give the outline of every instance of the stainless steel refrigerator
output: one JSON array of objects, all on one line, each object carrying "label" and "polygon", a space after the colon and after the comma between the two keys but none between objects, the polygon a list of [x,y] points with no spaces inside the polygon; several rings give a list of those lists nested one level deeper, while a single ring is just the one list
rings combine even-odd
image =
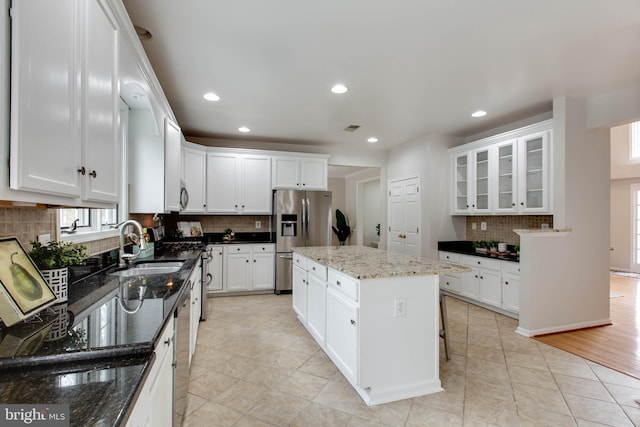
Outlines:
[{"label": "stainless steel refrigerator", "polygon": [[272,229],[276,234],[276,285],[275,290],[276,294],[285,293],[290,293],[292,288],[292,248],[308,246],[332,246],[333,233],[332,228],[332,193],[327,191],[275,190],[273,204],[274,213],[272,219]]}]

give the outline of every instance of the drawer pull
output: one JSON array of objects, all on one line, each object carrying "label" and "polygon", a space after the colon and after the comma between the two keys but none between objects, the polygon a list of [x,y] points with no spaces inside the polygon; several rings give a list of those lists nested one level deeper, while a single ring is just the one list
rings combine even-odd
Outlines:
[{"label": "drawer pull", "polygon": [[355,320],[353,319],[350,320],[351,325],[355,325]]},{"label": "drawer pull", "polygon": [[164,342],[165,345],[170,345],[171,341],[171,338],[167,338]]},{"label": "drawer pull", "polygon": [[341,286],[341,282],[337,280],[336,283],[338,286]]},{"label": "drawer pull", "polygon": [[509,285],[509,282],[507,281],[505,281],[505,285]]}]

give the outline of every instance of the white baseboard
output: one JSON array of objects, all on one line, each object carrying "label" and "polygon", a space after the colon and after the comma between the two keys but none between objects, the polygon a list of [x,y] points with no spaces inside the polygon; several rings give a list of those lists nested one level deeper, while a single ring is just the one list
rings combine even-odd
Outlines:
[{"label": "white baseboard", "polygon": [[528,337],[533,337],[553,333],[564,332],[592,327],[603,326],[612,324],[611,318],[598,320],[564,325],[560,325],[546,328],[532,329],[527,329],[520,326],[516,329],[516,333]]}]

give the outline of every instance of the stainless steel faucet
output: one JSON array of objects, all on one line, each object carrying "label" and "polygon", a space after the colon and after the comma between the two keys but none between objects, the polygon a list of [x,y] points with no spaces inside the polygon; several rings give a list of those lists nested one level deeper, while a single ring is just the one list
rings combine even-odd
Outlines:
[{"label": "stainless steel faucet", "polygon": [[142,226],[137,220],[129,219],[119,224],[119,267],[126,267],[134,259],[139,255],[137,254],[129,254],[125,253],[124,248],[124,231],[128,225],[132,225],[137,229],[138,239],[137,243],[135,242],[138,246],[141,251],[148,249],[147,243],[143,235],[143,231]]}]

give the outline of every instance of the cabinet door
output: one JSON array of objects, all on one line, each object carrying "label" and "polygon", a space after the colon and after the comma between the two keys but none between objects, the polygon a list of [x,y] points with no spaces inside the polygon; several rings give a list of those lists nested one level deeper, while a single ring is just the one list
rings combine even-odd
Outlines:
[{"label": "cabinet door", "polygon": [[307,295],[308,291],[307,286],[307,272],[294,264],[292,272],[292,298],[293,308],[302,323],[306,324],[307,308]]},{"label": "cabinet door", "polygon": [[307,320],[307,328],[311,334],[316,340],[321,347],[325,347],[326,315],[326,302],[327,284],[316,277],[310,274],[308,278]]},{"label": "cabinet door", "polygon": [[226,286],[226,290],[231,292],[236,291],[245,291],[251,289],[251,277],[250,254],[244,253],[229,253],[226,258],[226,262],[224,272],[226,276],[225,282]]},{"label": "cabinet door", "polygon": [[164,136],[165,150],[165,211],[180,212],[180,171],[181,163],[180,159],[181,151],[181,131],[177,124],[165,117],[165,132]]},{"label": "cabinet door", "polygon": [[168,347],[154,363],[159,363],[160,367],[155,378],[147,379],[152,381],[149,391],[149,400],[150,404],[149,421],[149,426],[170,426],[173,418],[173,374],[174,370],[172,365],[173,361],[173,336],[168,345],[163,342],[158,344],[159,346]]},{"label": "cabinet door", "polygon": [[206,187],[207,197],[207,212],[212,213],[238,213],[238,204],[237,195],[239,191],[240,163],[240,159],[238,155],[231,153],[207,153],[207,183]]},{"label": "cabinet door", "polygon": [[189,200],[186,208],[181,212],[186,213],[204,213],[206,209],[206,191],[205,187],[206,181],[206,151],[200,149],[189,147],[183,147],[182,173],[189,196]]},{"label": "cabinet door", "polygon": [[453,200],[452,213],[457,214],[468,214],[471,210],[470,177],[471,173],[469,161],[469,153],[461,153],[463,154],[454,155],[452,169],[454,173],[453,181],[454,185],[452,202]]},{"label": "cabinet door", "polygon": [[503,278],[502,289],[502,308],[515,313],[519,313],[519,286],[520,280],[518,275],[505,274]]},{"label": "cabinet door", "polygon": [[199,323],[201,315],[201,311],[202,307],[201,302],[202,294],[201,271],[201,267],[199,264],[193,271],[189,279],[192,284],[191,296],[190,325],[190,341],[189,366],[191,366],[191,361],[195,352],[197,340]]},{"label": "cabinet door", "polygon": [[10,188],[74,197],[81,197],[81,175],[77,172],[81,167],[81,141],[79,117],[80,107],[78,100],[79,92],[76,64],[79,53],[80,16],[74,0],[62,0],[53,2],[48,0],[24,0],[12,2],[11,11],[12,16],[11,29],[12,33],[11,68],[11,107]]},{"label": "cabinet door", "polygon": [[492,154],[494,156],[496,168],[495,179],[493,183],[494,189],[493,193],[494,195],[494,211],[500,213],[514,213],[518,211],[516,194],[518,193],[517,180],[517,167],[518,163],[517,156],[517,141],[510,141],[496,145]]},{"label": "cabinet door", "polygon": [[330,287],[327,289],[326,332],[326,351],[332,360],[346,377],[353,382],[357,382],[358,356],[358,308],[351,302],[344,298]]},{"label": "cabinet door", "polygon": [[275,287],[274,277],[275,257],[275,253],[259,253],[253,255],[252,288],[255,290],[273,290]]},{"label": "cabinet door", "polygon": [[467,273],[463,273],[460,275],[462,282],[462,295],[471,298],[475,299],[479,299],[480,292],[479,289],[479,272],[477,268],[471,268],[472,271]]},{"label": "cabinet door", "polygon": [[82,156],[86,174],[82,177],[83,199],[92,201],[115,202],[119,200],[122,171],[121,150],[118,134],[118,101],[119,97],[118,74],[118,38],[117,25],[105,11],[97,0],[91,0],[83,3],[86,7],[84,25],[82,84],[82,139],[83,143]]},{"label": "cabinet door", "polygon": [[490,158],[489,153],[491,149],[487,148],[473,152],[473,174],[474,178],[473,183],[473,196],[472,209],[474,213],[491,213],[491,193]]},{"label": "cabinet door", "polygon": [[328,163],[326,159],[301,159],[301,174],[302,188],[312,190],[327,190],[327,171]]},{"label": "cabinet door", "polygon": [[492,271],[493,270],[478,269],[479,281],[479,285],[480,301],[498,307],[502,307],[502,289],[501,276],[500,272]]},{"label": "cabinet door", "polygon": [[262,156],[242,155],[241,184],[241,200],[240,213],[247,214],[271,214],[272,193],[271,182],[271,157]]},{"label": "cabinet door", "polygon": [[442,275],[440,282],[440,288],[449,292],[462,293],[462,281],[459,277],[455,276],[447,275]]},{"label": "cabinet door", "polygon": [[272,187],[275,189],[298,189],[300,186],[300,163],[299,159],[293,158],[285,158],[273,157],[273,164]]},{"label": "cabinet door", "polygon": [[222,260],[222,248],[214,248],[208,265],[208,273],[212,276],[209,278],[207,278],[208,282],[207,289],[208,292],[219,291],[223,290],[223,278],[222,269],[223,265]]},{"label": "cabinet door", "polygon": [[548,185],[549,165],[549,132],[542,132],[519,139],[519,211],[525,213],[545,213],[549,212],[549,189]]}]

